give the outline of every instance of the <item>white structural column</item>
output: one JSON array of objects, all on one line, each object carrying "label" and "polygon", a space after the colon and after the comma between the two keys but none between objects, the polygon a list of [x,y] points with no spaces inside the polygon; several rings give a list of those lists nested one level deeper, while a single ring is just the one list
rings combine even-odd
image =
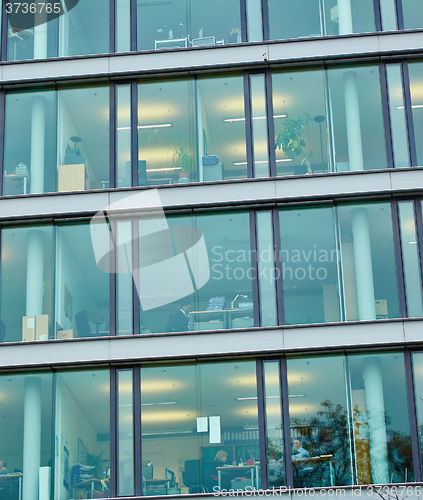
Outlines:
[{"label": "white structural column", "polygon": [[45,100],[43,96],[35,96],[32,101],[31,143],[30,184],[30,193],[44,193],[44,175],[45,153]]},{"label": "white structural column", "polygon": [[344,73],[344,97],[345,105],[346,125],[349,163],[349,167],[351,171],[359,171],[364,169],[360,115],[357,82],[357,74],[353,71],[349,70]]},{"label": "white structural column", "polygon": [[371,252],[370,234],[369,227],[367,209],[363,207],[352,209],[351,216],[351,220],[353,241],[357,296],[359,320],[376,320],[375,298]]},{"label": "white structural column", "polygon": [[349,34],[353,33],[352,11],[351,8],[351,0],[337,0],[338,12],[339,34]]},{"label": "white structural column", "polygon": [[39,488],[39,470],[41,462],[41,378],[30,375],[25,381],[24,418],[23,466],[23,481],[22,500],[38,500]]},{"label": "white structural column", "polygon": [[369,432],[371,469],[372,475],[372,482],[376,484],[387,484],[390,480],[389,476],[387,442],[385,412],[381,367],[380,358],[376,356],[369,356],[364,358],[364,378],[367,413]]},{"label": "white structural column", "polygon": [[35,229],[29,231],[28,238],[27,263],[27,275],[26,298],[26,315],[29,316],[39,315],[43,314],[44,282],[44,233],[40,230]]}]

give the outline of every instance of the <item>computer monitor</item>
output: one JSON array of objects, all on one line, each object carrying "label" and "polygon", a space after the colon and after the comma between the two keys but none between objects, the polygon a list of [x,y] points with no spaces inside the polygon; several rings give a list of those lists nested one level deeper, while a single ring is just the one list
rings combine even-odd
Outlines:
[{"label": "computer monitor", "polygon": [[152,465],[148,465],[146,466],[142,466],[142,475],[144,479],[153,479],[153,467]]}]

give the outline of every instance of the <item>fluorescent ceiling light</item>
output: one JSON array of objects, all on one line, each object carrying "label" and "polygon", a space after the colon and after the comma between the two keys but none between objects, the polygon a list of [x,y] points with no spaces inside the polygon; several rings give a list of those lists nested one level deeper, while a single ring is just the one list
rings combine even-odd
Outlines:
[{"label": "fluorescent ceiling light", "polygon": [[[289,162],[293,160],[291,159],[287,158],[289,159],[280,159],[276,160],[276,163],[285,162]],[[258,164],[263,164],[268,163],[268,160],[262,160],[260,161],[256,161],[253,163]],[[247,165],[247,162],[235,162],[232,164],[237,166],[241,165]]]},{"label": "fluorescent ceiling light", "polygon": [[146,169],[146,172],[161,172],[166,171],[181,170],[182,167],[168,167],[170,168],[166,168],[150,169]]},{"label": "fluorescent ceiling light", "polygon": [[152,432],[142,433],[142,436],[155,436],[164,435],[183,434],[191,434],[194,432],[191,430],[181,430],[179,431],[159,432]]},{"label": "fluorescent ceiling light", "polygon": [[[145,129],[160,128],[164,128],[173,127],[173,123],[165,123],[163,124],[142,125],[138,125],[138,129]],[[132,128],[129,126],[125,127],[117,127],[117,130],[129,130]]]},{"label": "fluorescent ceiling light", "polygon": [[[412,109],[423,108],[423,104],[420,104],[416,105],[412,105],[411,107]],[[397,106],[396,109],[404,109],[404,106]]]},{"label": "fluorescent ceiling light", "polygon": [[[257,396],[252,396],[250,397],[239,397],[235,398],[236,401],[253,400],[257,400]],[[289,398],[301,397],[305,397],[307,395],[303,394],[294,394],[292,395],[288,395]],[[280,398],[280,396],[266,396],[266,399],[276,399]]]},{"label": "fluorescent ceiling light", "polygon": [[178,404],[179,402],[178,400],[174,400],[172,401],[159,402],[145,403],[141,403],[141,406],[154,406],[167,405],[171,405]]},{"label": "fluorescent ceiling light", "polygon": [[[223,119],[223,122],[228,123],[245,121],[245,117],[240,117],[242,118],[235,118]],[[279,115],[274,115],[273,118],[286,118],[287,116],[287,114],[283,114]],[[253,117],[253,120],[259,120],[266,119],[266,116],[260,116],[256,117]]]}]

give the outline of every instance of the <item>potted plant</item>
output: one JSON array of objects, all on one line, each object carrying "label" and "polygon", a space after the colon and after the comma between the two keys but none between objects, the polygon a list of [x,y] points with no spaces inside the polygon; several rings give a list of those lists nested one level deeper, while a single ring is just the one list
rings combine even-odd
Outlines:
[{"label": "potted plant", "polygon": [[281,149],[287,157],[293,160],[298,157],[302,158],[301,165],[306,165],[308,175],[312,173],[309,158],[311,158],[313,154],[312,152],[306,152],[307,145],[302,136],[302,134],[306,129],[312,119],[310,115],[304,112],[299,116],[298,120],[288,119],[285,120],[284,127],[275,140],[275,148]]},{"label": "potted plant", "polygon": [[175,167],[180,167],[181,169],[179,172],[179,183],[189,182],[190,178],[190,174],[192,171],[193,167],[191,155],[189,148],[184,146],[181,146],[174,149],[173,158],[174,163]]}]

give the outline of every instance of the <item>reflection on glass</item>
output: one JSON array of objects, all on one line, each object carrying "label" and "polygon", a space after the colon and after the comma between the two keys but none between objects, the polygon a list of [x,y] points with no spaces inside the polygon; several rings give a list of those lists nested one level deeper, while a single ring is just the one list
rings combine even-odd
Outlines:
[{"label": "reflection on glass", "polygon": [[325,76],[324,71],[320,70],[277,72],[272,74],[275,147],[277,175],[295,175],[311,173],[323,173],[331,170],[328,151],[328,124],[325,97]]},{"label": "reflection on glass", "polygon": [[91,237],[89,224],[76,224],[57,227],[56,256],[56,316],[55,321],[57,338],[82,337],[94,337],[110,335],[110,309],[109,274],[99,270],[95,259]]},{"label": "reflection on glass", "polygon": [[56,132],[56,115],[55,94],[54,90],[38,90],[26,92],[11,92],[6,94],[5,125],[5,141],[3,194],[10,195],[48,192],[55,191],[55,179],[56,169],[55,154]]},{"label": "reflection on glass", "polygon": [[423,11],[421,2],[418,0],[402,0],[401,2],[403,11],[404,29],[410,29],[421,28],[423,25]]},{"label": "reflection on glass", "polygon": [[407,316],[423,316],[422,295],[422,286],[420,265],[418,251],[419,251],[415,223],[415,218],[413,202],[398,202],[401,244],[403,268],[406,293],[407,309]]},{"label": "reflection on glass", "polygon": [[58,26],[59,22],[57,18],[49,21],[34,28],[23,29],[16,26],[12,26],[8,18],[7,45],[7,60],[12,61],[28,59],[44,59],[58,56]]},{"label": "reflection on glass", "polygon": [[398,29],[397,16],[397,8],[395,0],[380,0],[380,7],[382,26],[382,30],[387,31],[396,30]]},{"label": "reflection on glass", "polygon": [[131,50],[131,33],[130,10],[130,0],[117,0],[116,3],[116,52],[127,52]]},{"label": "reflection on glass", "polygon": [[190,493],[214,492],[224,489],[260,488],[257,396],[255,362],[238,362],[177,366],[150,367],[141,369],[142,474],[144,495],[170,495]]},{"label": "reflection on glass", "polygon": [[354,171],[387,168],[387,162],[383,121],[379,71],[378,66],[363,66],[357,67],[334,68],[327,71],[332,115],[334,158],[336,171]]},{"label": "reflection on glass", "polygon": [[248,42],[259,41],[263,41],[263,30],[262,9],[261,0],[247,0],[246,3],[247,25],[248,33]]},{"label": "reflection on glass", "polygon": [[263,74],[250,76],[251,107],[252,125],[252,131],[254,166],[254,177],[268,177],[270,174],[269,165],[268,140],[266,98],[265,89],[265,79]]},{"label": "reflection on glass", "polygon": [[249,214],[244,212],[237,213],[221,213],[213,215],[200,215],[193,217],[172,217],[152,219],[140,219],[139,224],[140,270],[138,291],[141,308],[141,333],[178,332],[190,330],[200,331],[239,328],[248,328],[254,326],[254,318],[252,292],[252,278],[249,224]]},{"label": "reflection on glass", "polygon": [[391,212],[390,203],[373,203],[371,204],[339,206],[337,210],[341,242],[340,243],[344,290],[344,296],[347,320],[372,320],[399,317],[399,304]]},{"label": "reflection on glass", "polygon": [[[0,428],[1,452],[1,459],[6,467],[1,471],[3,480],[1,494],[3,498],[8,499],[22,498],[19,494],[29,497],[33,496],[33,492],[42,488],[46,491],[50,491],[50,474],[52,470],[52,445],[51,440],[52,410],[52,375],[48,373],[28,373],[16,375],[12,374],[0,376],[0,389],[2,396],[2,424]],[[10,475],[5,479],[5,473]],[[25,475],[21,474],[24,469]]]},{"label": "reflection on glass", "polygon": [[314,2],[307,0],[300,0],[293,3],[286,0],[268,0],[270,39],[282,39],[310,37],[354,33],[358,33],[375,31],[374,9],[372,0],[359,0],[352,2],[342,2],[334,0]]},{"label": "reflection on glass", "polygon": [[378,484],[395,483],[414,481],[413,463],[405,381],[404,357],[402,353],[379,353],[363,355],[352,355],[348,357],[351,392],[351,402],[353,417],[354,439],[356,470],[355,474],[357,483],[362,484],[374,483]]},{"label": "reflection on glass", "polygon": [[84,495],[91,494],[93,498],[110,498],[110,375],[109,370],[91,370],[87,371],[59,372],[55,377],[56,387],[55,402],[55,426],[56,446],[55,465],[54,498],[84,498]]},{"label": "reflection on glass", "polygon": [[103,189],[109,187],[109,86],[97,86],[95,87],[83,87],[63,88],[58,91],[58,122],[57,145],[58,179],[58,191],[81,191],[87,189]]},{"label": "reflection on glass", "polygon": [[420,88],[423,77],[423,63],[412,63],[408,65],[409,73],[412,114],[414,129],[416,139],[415,143],[416,143],[417,165],[423,165],[423,145],[421,140],[416,140],[420,137],[423,130],[423,101],[421,97]]},{"label": "reflection on glass", "polygon": [[335,244],[333,212],[332,207],[321,207],[317,208],[304,208],[280,211],[281,257],[285,319],[285,324],[335,322],[340,320],[338,264],[340,259],[339,252]]},{"label": "reflection on glass", "polygon": [[53,258],[53,226],[37,226],[21,227],[2,229],[1,236],[1,303],[0,342],[7,342],[45,340],[53,337],[54,320],[53,315],[53,270],[52,266]]},{"label": "reflection on glass", "polygon": [[257,226],[257,237],[259,289],[260,301],[260,318],[261,326],[272,326],[277,324],[276,289],[277,270],[275,264],[272,218],[272,212],[266,211],[261,211],[256,214]]},{"label": "reflection on glass", "polygon": [[266,423],[266,437],[267,449],[268,471],[268,488],[284,486],[285,482],[284,454],[283,449],[283,432],[281,408],[280,381],[278,361],[264,362],[264,372]]},{"label": "reflection on glass", "polygon": [[117,140],[116,149],[117,147],[117,187],[132,187],[131,156],[131,86],[129,85],[116,85],[117,93],[116,99],[117,101]]},{"label": "reflection on glass", "polygon": [[117,416],[119,441],[118,442],[118,496],[134,495],[134,436],[133,409],[133,372],[130,368],[129,370],[118,370],[117,374],[118,378],[118,409]]},{"label": "reflection on glass", "polygon": [[288,359],[288,376],[289,406],[292,446],[292,461],[294,481],[294,487],[316,487],[354,484],[351,450],[349,439],[349,419],[346,396],[344,368],[344,358],[340,356]]},{"label": "reflection on glass", "polygon": [[212,3],[203,0],[192,2],[185,0],[173,0],[172,5],[148,2],[140,2],[137,6],[137,16],[138,50],[150,49],[167,49],[231,43],[238,43],[242,41],[241,36],[240,4],[238,0],[216,0]]},{"label": "reflection on glass", "polygon": [[418,435],[419,439],[419,444],[420,454],[423,459],[423,401],[422,397],[423,391],[423,353],[413,353],[412,359],[413,363],[414,381],[415,402],[417,414]]},{"label": "reflection on glass", "polygon": [[133,288],[132,265],[132,230],[130,221],[117,221],[117,263],[116,286],[116,294],[117,308],[116,312],[117,318],[117,335],[131,335],[133,332]]},{"label": "reflection on glass", "polygon": [[389,103],[390,121],[394,161],[394,167],[410,167],[410,162],[408,144],[405,110],[402,81],[401,68],[400,64],[390,64],[386,66]]}]

